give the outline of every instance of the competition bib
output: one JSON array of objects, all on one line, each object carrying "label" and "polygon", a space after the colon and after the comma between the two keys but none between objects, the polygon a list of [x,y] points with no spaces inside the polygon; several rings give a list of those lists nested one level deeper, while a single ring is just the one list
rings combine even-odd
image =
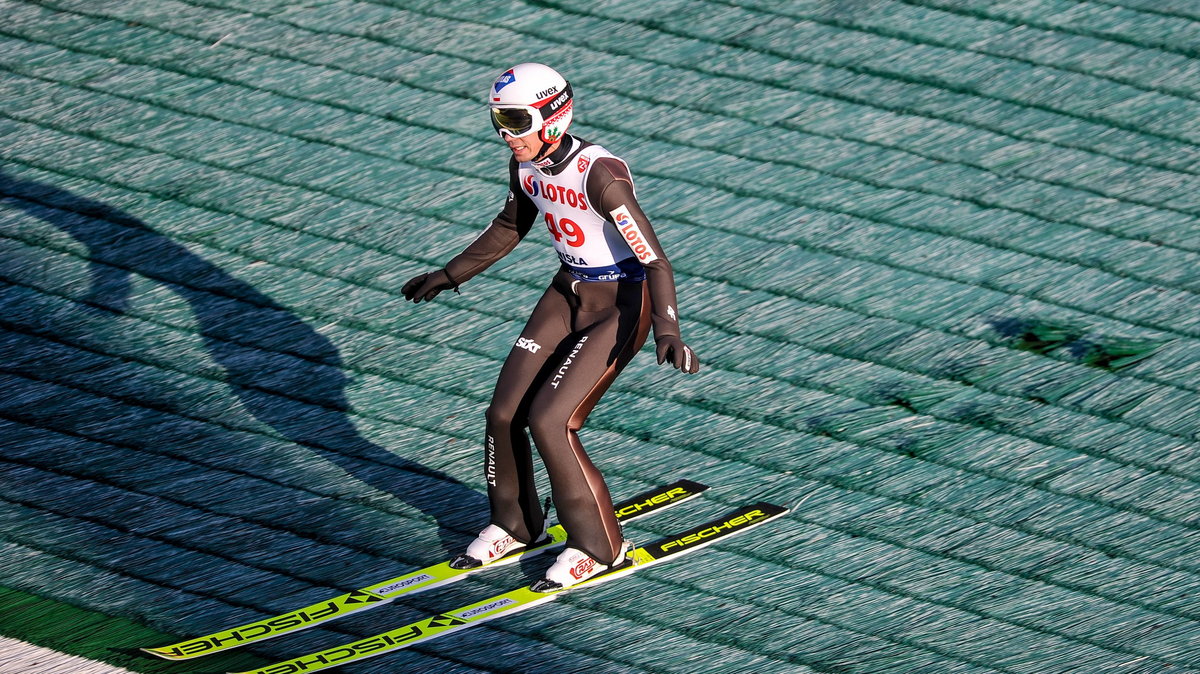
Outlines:
[{"label": "competition bib", "polygon": [[621,207],[609,214],[617,224],[609,222],[603,213],[598,213],[587,200],[585,186],[593,161],[603,157],[617,158],[596,144],[585,148],[557,175],[544,175],[527,162],[520,165],[518,174],[521,188],[536,204],[551,237],[557,255],[575,278],[582,281],[642,280],[646,277],[642,264],[657,258],[647,245],[641,241],[641,234],[633,220]]}]

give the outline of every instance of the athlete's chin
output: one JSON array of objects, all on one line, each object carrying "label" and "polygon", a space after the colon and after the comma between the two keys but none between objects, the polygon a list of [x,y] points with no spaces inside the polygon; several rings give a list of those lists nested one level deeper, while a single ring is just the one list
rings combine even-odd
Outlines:
[{"label": "athlete's chin", "polygon": [[530,161],[534,158],[535,154],[533,151],[526,147],[522,147],[518,148],[510,148],[515,158],[520,162]]}]

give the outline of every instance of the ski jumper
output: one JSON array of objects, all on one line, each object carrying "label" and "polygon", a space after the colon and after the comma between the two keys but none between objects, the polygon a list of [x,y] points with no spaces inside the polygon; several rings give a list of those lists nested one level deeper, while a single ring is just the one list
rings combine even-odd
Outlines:
[{"label": "ski jumper", "polygon": [[554,505],[568,536],[568,544],[605,563],[617,558],[623,539],[606,483],[584,450],[577,434],[599,399],[644,343],[652,323],[657,337],[679,335],[673,270],[636,198],[627,164],[601,147],[566,134],[559,148],[539,163],[510,161],[510,189],[504,208],[478,238],[446,265],[445,271],[455,285],[462,284],[510,252],[539,219],[546,226],[561,264],[503,365],[486,417],[485,468],[492,522],[522,542],[530,542],[543,530],[543,516],[535,486],[530,435],[548,472]]}]

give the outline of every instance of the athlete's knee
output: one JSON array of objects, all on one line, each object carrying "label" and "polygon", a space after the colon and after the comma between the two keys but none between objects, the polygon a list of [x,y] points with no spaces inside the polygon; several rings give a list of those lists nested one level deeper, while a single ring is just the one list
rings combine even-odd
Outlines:
[{"label": "athlete's knee", "polygon": [[528,422],[530,431],[535,443],[541,448],[550,446],[550,443],[560,443],[565,440],[570,432],[579,429],[571,427],[571,420],[568,414],[549,408],[539,408],[535,405],[529,416]]},{"label": "athlete's knee", "polygon": [[501,400],[494,399],[485,411],[485,415],[488,431],[493,434],[500,433],[506,433],[515,428],[525,427],[525,420],[517,405]]}]

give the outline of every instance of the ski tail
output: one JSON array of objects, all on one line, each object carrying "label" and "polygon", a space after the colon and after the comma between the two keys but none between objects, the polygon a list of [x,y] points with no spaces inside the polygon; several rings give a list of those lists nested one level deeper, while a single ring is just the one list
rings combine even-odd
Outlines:
[{"label": "ski tail", "polygon": [[522,611],[553,600],[562,594],[617,579],[647,567],[694,551],[750,529],[785,514],[788,509],[765,502],[760,502],[731,511],[722,517],[662,538],[632,551],[623,565],[574,586],[550,592],[537,592],[528,587],[522,587],[452,611],[436,615],[391,631],[240,674],[297,674],[329,669],[402,649],[494,619]]},{"label": "ski tail", "polygon": [[[207,635],[156,648],[141,648],[143,652],[169,660],[183,660],[209,655],[309,628],[342,617],[381,606],[400,596],[428,590],[459,580],[479,570],[513,563],[524,557],[543,552],[562,544],[567,538],[565,530],[557,524],[547,530],[549,537],[545,543],[522,549],[484,566],[464,570],[454,569],[444,562],[293,611]],[[691,480],[681,479],[669,484],[651,489],[615,504],[615,513],[619,521],[626,522],[664,510],[694,497],[707,490],[708,486]]]}]

